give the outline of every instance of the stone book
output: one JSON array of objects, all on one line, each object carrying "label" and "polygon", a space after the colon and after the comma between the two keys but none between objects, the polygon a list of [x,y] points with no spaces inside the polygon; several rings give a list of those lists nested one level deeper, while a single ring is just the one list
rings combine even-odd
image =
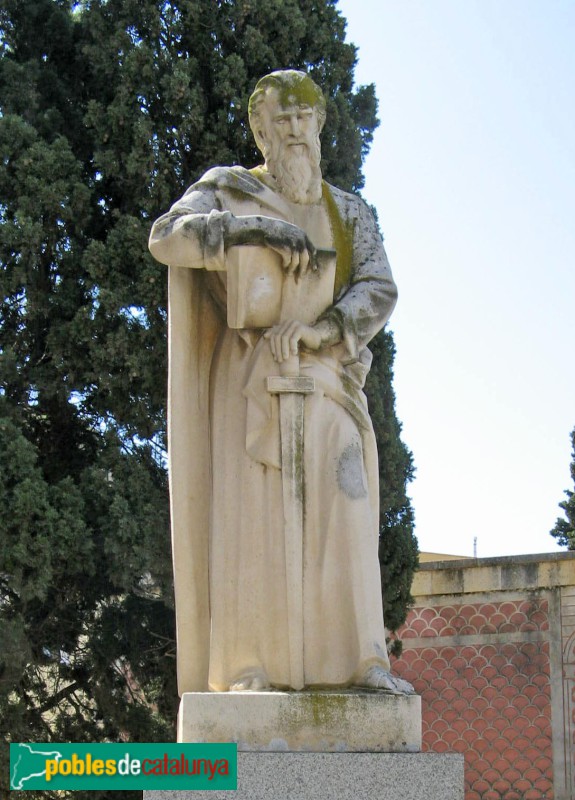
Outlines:
[{"label": "stone book", "polygon": [[333,302],[336,262],[336,253],[332,250],[320,250],[316,252],[317,270],[309,269],[304,276],[297,279],[283,269],[280,255],[268,247],[256,245],[240,245],[229,248],[226,257],[227,281],[227,325],[233,329],[268,328],[281,322],[293,319],[311,325]]}]

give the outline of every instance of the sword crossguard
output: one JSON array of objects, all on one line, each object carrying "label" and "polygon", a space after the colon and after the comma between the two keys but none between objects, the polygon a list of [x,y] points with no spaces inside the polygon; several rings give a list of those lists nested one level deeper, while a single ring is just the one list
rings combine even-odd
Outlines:
[{"label": "sword crossguard", "polygon": [[315,379],[311,376],[268,376],[266,380],[267,386],[267,391],[272,394],[296,393],[297,394],[312,394],[315,390]]},{"label": "sword crossguard", "polygon": [[301,376],[299,368],[299,355],[294,355],[280,363],[280,376],[268,376],[266,383],[268,392],[272,394],[294,393],[299,394],[309,394],[315,392],[315,378],[308,376]]}]

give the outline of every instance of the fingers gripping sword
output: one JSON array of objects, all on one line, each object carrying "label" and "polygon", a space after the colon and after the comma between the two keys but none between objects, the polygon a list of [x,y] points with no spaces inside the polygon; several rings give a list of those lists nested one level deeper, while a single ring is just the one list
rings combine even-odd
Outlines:
[{"label": "fingers gripping sword", "polygon": [[315,378],[300,375],[299,356],[295,355],[280,364],[280,376],[267,377],[267,391],[279,395],[280,415],[281,459],[287,596],[290,684],[297,691],[305,686],[304,665],[303,581],[304,473],[304,395],[315,392]]}]

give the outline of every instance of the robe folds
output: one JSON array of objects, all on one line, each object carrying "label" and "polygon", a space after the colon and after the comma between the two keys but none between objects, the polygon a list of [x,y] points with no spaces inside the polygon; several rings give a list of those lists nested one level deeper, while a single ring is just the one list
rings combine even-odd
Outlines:
[{"label": "robe folds", "polygon": [[316,391],[304,399],[304,649],[305,686],[343,686],[355,683],[373,663],[389,669],[383,620],[378,551],[379,506],[377,452],[363,385],[372,358],[366,344],[383,327],[395,305],[397,294],[381,238],[371,212],[360,198],[325,184],[321,202],[308,206],[289,203],[262,170],[220,167],[210,170],[154,225],[149,242],[154,257],[169,266],[169,384],[168,407],[170,488],[178,653],[178,691],[225,691],[246,672],[260,672],[273,686],[289,688],[288,615],[277,397],[266,392],[265,377],[280,374],[261,329],[231,330],[226,323],[226,252],[224,241],[226,215],[275,217],[302,227],[316,247],[338,251],[334,296],[321,316],[333,320],[342,332],[339,345],[300,355],[300,372],[315,378]]}]

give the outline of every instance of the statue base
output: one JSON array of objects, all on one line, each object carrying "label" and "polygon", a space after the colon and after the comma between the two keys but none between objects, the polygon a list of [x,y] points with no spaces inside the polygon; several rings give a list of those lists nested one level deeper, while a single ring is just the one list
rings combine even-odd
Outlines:
[{"label": "statue base", "polygon": [[[368,690],[340,691],[281,692],[187,693],[182,696],[178,721],[178,742],[236,742],[238,746],[238,789],[233,793],[235,800],[355,800],[361,798],[416,800],[464,800],[463,756],[458,754],[421,753],[421,699],[416,696],[396,696]],[[232,795],[230,791],[149,791],[142,792],[144,800],[222,800]]]},{"label": "statue base", "polygon": [[415,695],[405,696],[365,690],[336,690],[330,691],[281,692],[186,693],[182,696],[178,719],[178,742],[237,742],[239,751],[296,752],[417,752],[421,750],[421,698]]}]

